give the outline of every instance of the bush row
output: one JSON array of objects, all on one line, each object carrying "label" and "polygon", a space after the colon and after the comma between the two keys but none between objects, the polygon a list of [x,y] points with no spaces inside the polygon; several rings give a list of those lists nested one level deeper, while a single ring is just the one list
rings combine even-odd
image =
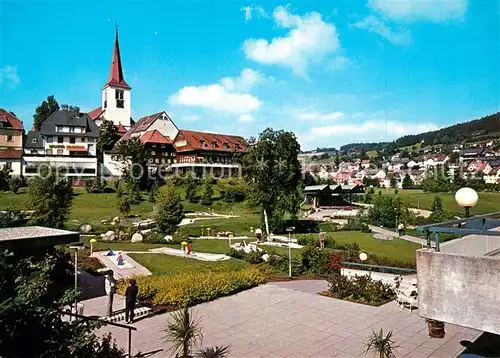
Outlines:
[{"label": "bush row", "polygon": [[329,293],[336,298],[347,300],[378,306],[390,301],[394,298],[394,292],[390,285],[383,283],[380,281],[371,279],[370,275],[358,276],[351,278],[337,274],[333,274],[327,279],[330,284]]},{"label": "bush row", "polygon": [[[265,282],[265,275],[256,267],[250,267],[239,270],[227,270],[200,272],[184,273],[176,275],[148,276],[140,276],[136,278],[138,286],[140,287],[139,300],[142,302],[149,302],[154,305],[189,306],[209,301],[241,291],[258,285]],[[123,295],[128,283],[122,281],[118,284],[119,292]]]}]

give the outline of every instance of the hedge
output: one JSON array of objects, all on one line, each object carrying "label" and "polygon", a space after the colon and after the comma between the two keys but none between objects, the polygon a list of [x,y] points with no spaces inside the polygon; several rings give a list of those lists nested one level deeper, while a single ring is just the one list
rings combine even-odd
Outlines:
[{"label": "hedge", "polygon": [[[241,291],[258,285],[265,282],[265,276],[257,267],[250,267],[239,270],[231,270],[185,273],[174,275],[148,276],[142,276],[136,277],[137,283],[139,287],[139,300],[151,302],[154,305],[189,306],[209,301]],[[127,282],[123,281],[118,284],[119,293],[123,294],[127,286]]]}]

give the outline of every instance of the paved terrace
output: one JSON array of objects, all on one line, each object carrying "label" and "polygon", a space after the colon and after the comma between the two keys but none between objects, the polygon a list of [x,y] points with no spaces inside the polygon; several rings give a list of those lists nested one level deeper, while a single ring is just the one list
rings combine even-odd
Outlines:
[{"label": "paved terrace", "polygon": [[[326,287],[325,281],[293,281],[268,284],[211,302],[195,306],[194,311],[201,317],[204,330],[203,346],[224,345],[232,345],[229,357],[373,357],[373,353],[364,353],[365,343],[373,330],[393,331],[398,346],[396,357],[455,357],[464,349],[459,342],[463,340],[474,341],[481,333],[474,330],[446,324],[446,336],[442,339],[429,338],[425,320],[418,316],[418,310],[409,315],[408,310],[400,311],[394,302],[378,307],[373,307],[320,296],[313,293]],[[169,317],[168,313],[139,321],[134,324],[138,331],[133,333],[132,347],[134,352],[155,352],[149,357],[172,357],[164,333]],[[109,326],[102,328],[100,333],[112,332],[119,345],[125,348],[127,344],[127,330]]]}]

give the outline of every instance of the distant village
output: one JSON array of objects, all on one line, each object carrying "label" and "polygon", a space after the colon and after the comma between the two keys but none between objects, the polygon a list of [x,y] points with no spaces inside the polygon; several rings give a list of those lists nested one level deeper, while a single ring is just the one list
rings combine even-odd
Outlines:
[{"label": "distant village", "polygon": [[[419,187],[425,179],[435,175],[438,170],[442,176],[452,179],[458,176],[466,180],[476,180],[481,183],[495,185],[500,184],[500,141],[491,139],[472,143],[448,146],[438,145],[422,145],[419,149],[413,146],[410,154],[408,150],[401,149],[394,154],[381,156],[376,153],[363,152],[358,150],[347,152],[320,152],[316,151],[300,154],[298,159],[301,161],[303,174],[308,173],[318,182],[330,182],[348,185],[360,185],[387,188],[404,188],[404,181],[406,176],[410,177],[413,187]],[[373,154],[372,158],[367,154]]]}]

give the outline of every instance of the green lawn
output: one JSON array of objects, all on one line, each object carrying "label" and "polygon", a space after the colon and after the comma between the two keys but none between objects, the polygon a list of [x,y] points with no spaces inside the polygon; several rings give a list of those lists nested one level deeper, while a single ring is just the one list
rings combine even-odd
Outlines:
[{"label": "green lawn", "polygon": [[[463,215],[464,213],[463,209],[457,206],[454,197],[454,193],[431,193],[416,189],[410,190],[400,189],[398,194],[394,194],[394,189],[375,189],[375,193],[381,190],[383,195],[396,195],[405,201],[408,201],[411,207],[423,209],[427,210],[431,210],[432,202],[436,196],[440,196],[445,210]],[[500,201],[500,193],[479,192],[479,200],[477,206],[471,209],[471,213],[476,214],[481,214],[498,211],[500,207],[499,203]]]},{"label": "green lawn", "polygon": [[147,253],[142,254],[129,254],[133,259],[147,268],[154,274],[173,274],[197,271],[201,271],[223,269],[240,269],[248,266],[248,264],[245,260],[231,259],[226,261],[216,262],[212,262],[202,261],[194,259],[161,254]]},{"label": "green lawn", "polygon": [[[334,239],[338,244],[358,243],[362,251],[366,252],[368,254],[374,254],[378,256],[385,257],[398,261],[407,262],[415,262],[415,250],[421,248],[421,245],[403,240],[395,239],[386,241],[378,240],[373,237],[373,233],[366,233],[346,231],[340,231],[336,232],[331,232],[327,234]],[[300,237],[302,235],[296,235],[296,237]]]}]

